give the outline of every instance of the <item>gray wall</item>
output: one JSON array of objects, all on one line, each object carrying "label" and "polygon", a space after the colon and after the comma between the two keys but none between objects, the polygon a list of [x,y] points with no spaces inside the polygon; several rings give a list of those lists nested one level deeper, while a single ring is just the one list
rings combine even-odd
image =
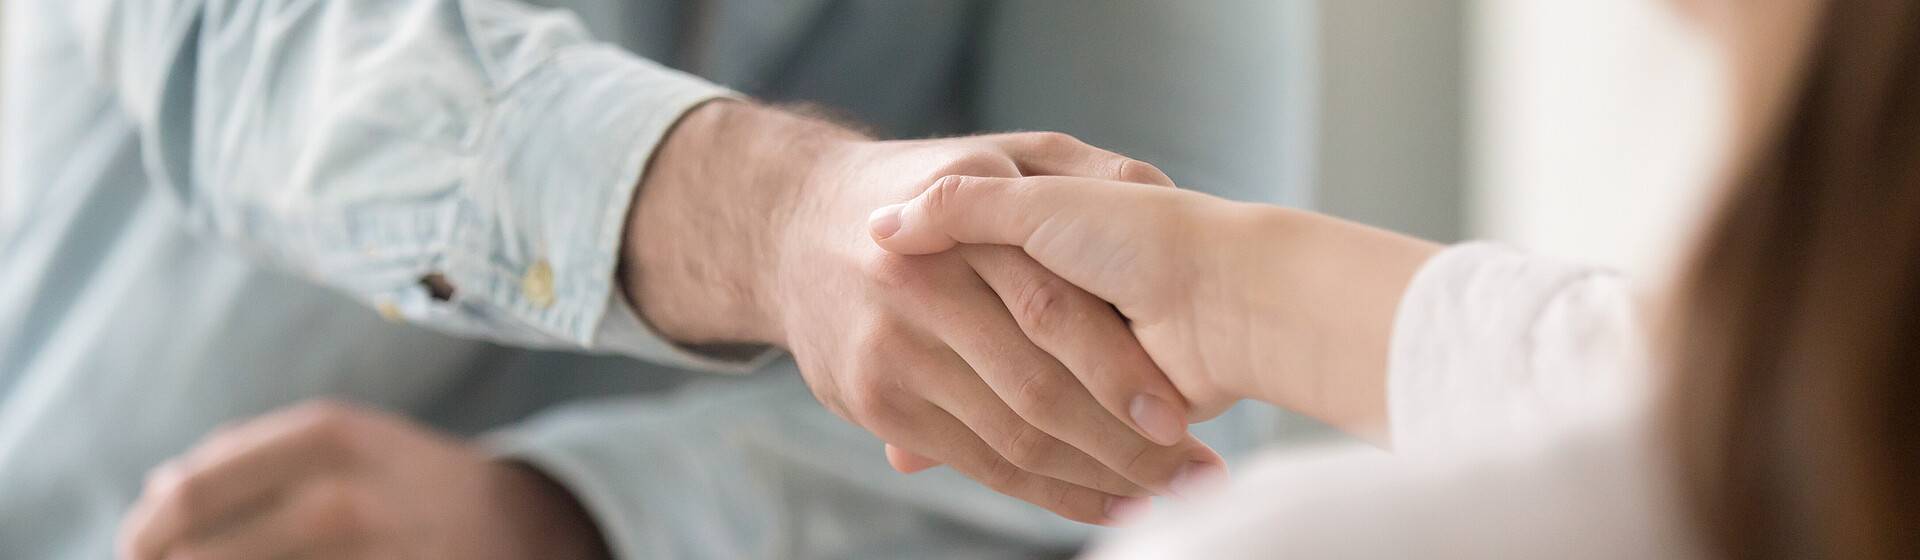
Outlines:
[{"label": "gray wall", "polygon": [[1437,240],[1454,241],[1464,234],[1466,188],[1465,41],[1467,9],[1465,0],[1327,0],[1317,3],[1321,32],[1319,61],[1320,91],[1316,197],[1318,209],[1332,214]]},{"label": "gray wall", "polygon": [[990,19],[981,100],[986,129],[1056,129],[1160,166],[1184,187],[1238,199],[1300,206],[1435,239],[1454,240],[1463,234],[1465,0],[1008,0]]},{"label": "gray wall", "polygon": [[1309,76],[1312,29],[1311,11],[1301,0],[1006,0],[988,17],[979,108],[987,130],[1058,130],[1161,167],[1183,187],[1237,199],[1296,205],[1311,202],[1312,83]]}]

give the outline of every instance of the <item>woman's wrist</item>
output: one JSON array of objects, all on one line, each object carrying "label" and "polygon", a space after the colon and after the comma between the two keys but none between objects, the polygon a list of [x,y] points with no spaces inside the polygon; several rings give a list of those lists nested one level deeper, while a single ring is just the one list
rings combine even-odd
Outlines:
[{"label": "woman's wrist", "polygon": [[1227,380],[1233,393],[1307,414],[1374,443],[1386,443],[1386,375],[1392,328],[1402,295],[1414,274],[1442,245],[1310,212],[1263,205],[1242,205],[1226,223],[1243,231],[1240,242],[1220,245],[1239,248],[1227,256],[1236,263],[1226,268],[1243,305],[1220,311],[1239,323],[1248,340],[1240,378]]}]

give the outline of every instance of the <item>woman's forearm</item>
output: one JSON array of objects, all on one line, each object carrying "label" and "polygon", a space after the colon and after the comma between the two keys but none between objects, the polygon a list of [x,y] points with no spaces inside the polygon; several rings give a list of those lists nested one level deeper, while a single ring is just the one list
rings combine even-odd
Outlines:
[{"label": "woman's forearm", "polygon": [[1246,303],[1219,314],[1226,323],[1217,333],[1244,332],[1249,338],[1247,368],[1232,389],[1235,393],[1303,413],[1376,444],[1388,445],[1386,378],[1390,341],[1400,299],[1414,273],[1442,247],[1427,241],[1318,214],[1265,205],[1236,205],[1227,224],[1248,234],[1213,244],[1223,250],[1224,273],[1214,276],[1233,285],[1217,286],[1219,292],[1243,294]]}]

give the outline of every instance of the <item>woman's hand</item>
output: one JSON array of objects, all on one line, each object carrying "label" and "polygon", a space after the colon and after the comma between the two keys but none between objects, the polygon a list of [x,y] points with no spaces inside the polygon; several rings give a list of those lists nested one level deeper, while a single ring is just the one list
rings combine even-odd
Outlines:
[{"label": "woman's hand", "polygon": [[1385,413],[1384,376],[1388,343],[1399,297],[1415,270],[1439,248],[1431,243],[1319,215],[1270,206],[1231,202],[1197,193],[1147,185],[1066,177],[1010,179],[948,176],[910,202],[879,209],[869,218],[873,236],[884,249],[903,254],[939,253],[962,243],[1016,245],[1062,278],[1113,304],[1129,321],[1135,336],[1188,400],[1194,420],[1212,418],[1242,398],[1255,398],[1311,415],[1357,435],[1383,442]]}]

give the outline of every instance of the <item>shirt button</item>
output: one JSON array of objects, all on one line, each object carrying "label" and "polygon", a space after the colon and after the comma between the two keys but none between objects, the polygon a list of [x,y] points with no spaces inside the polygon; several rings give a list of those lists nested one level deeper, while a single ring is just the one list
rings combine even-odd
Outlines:
[{"label": "shirt button", "polygon": [[553,281],[553,272],[548,262],[540,259],[528,268],[522,280],[522,287],[523,295],[535,306],[542,309],[549,308],[554,304],[555,296]]},{"label": "shirt button", "polygon": [[377,306],[377,311],[382,317],[388,321],[398,324],[404,323],[405,319],[399,310],[396,304],[390,301],[382,301]]}]

